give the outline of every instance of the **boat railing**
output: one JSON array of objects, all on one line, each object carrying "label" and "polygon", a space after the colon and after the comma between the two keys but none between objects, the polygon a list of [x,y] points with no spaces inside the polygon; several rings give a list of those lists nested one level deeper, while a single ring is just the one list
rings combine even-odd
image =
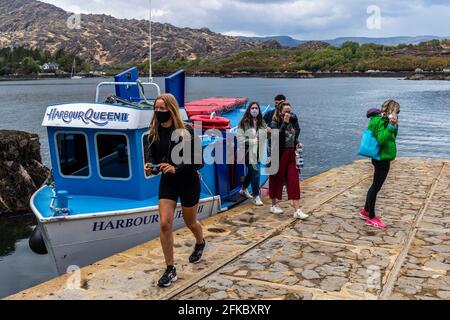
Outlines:
[{"label": "boat railing", "polygon": [[270,103],[269,106],[268,104],[263,112],[264,115],[267,111],[268,113],[268,111],[271,107]]},{"label": "boat railing", "polygon": [[100,95],[100,91],[101,87],[106,86],[115,86],[119,85],[130,86],[151,86],[155,88],[157,92],[157,96],[161,96],[161,90],[157,83],[151,82],[102,82],[97,85],[95,102],[99,104]]}]

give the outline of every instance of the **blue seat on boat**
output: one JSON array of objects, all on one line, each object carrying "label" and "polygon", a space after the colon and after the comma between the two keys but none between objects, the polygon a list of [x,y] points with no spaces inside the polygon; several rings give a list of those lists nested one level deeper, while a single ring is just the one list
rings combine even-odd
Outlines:
[{"label": "blue seat on boat", "polygon": [[[117,97],[127,100],[131,102],[137,102],[141,101],[140,93],[138,85],[116,85],[115,88]],[[137,68],[133,67],[115,76],[115,82],[136,82],[139,76],[139,72]]]}]

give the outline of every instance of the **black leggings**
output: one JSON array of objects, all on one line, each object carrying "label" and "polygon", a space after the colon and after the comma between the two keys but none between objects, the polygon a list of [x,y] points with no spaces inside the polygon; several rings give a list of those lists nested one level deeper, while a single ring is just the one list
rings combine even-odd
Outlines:
[{"label": "black leggings", "polygon": [[368,192],[365,206],[365,210],[369,213],[370,219],[372,219],[376,217],[375,210],[376,202],[378,193],[381,189],[388,175],[390,168],[390,161],[380,161],[372,159],[372,163],[374,167],[374,178],[373,183],[371,187]]}]

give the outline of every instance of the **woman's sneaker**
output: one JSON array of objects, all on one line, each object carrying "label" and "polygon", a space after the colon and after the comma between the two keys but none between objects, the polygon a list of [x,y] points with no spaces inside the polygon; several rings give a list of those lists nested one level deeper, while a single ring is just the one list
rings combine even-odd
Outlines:
[{"label": "woman's sneaker", "polygon": [[249,199],[253,199],[253,197],[249,192],[247,189],[241,189],[239,193],[241,193],[239,194]]},{"label": "woman's sneaker", "polygon": [[364,209],[362,209],[359,214],[361,218],[365,220],[369,219],[369,213]]},{"label": "woman's sneaker", "polygon": [[275,205],[271,207],[270,212],[274,214],[282,214],[285,212],[277,205]]},{"label": "woman's sneaker", "polygon": [[171,284],[176,282],[177,281],[177,277],[176,268],[172,266],[171,267],[167,267],[167,268],[164,274],[161,278],[158,283],[158,286],[164,288],[170,287]]},{"label": "woman's sneaker", "polygon": [[257,196],[254,200],[255,205],[258,206],[264,206],[264,204],[261,199],[260,196]]},{"label": "woman's sneaker", "polygon": [[195,264],[199,263],[201,261],[204,250],[206,246],[206,241],[204,240],[202,244],[196,244],[194,251],[190,257],[189,258],[189,262]]},{"label": "woman's sneaker", "polygon": [[294,213],[294,218],[297,219],[305,220],[305,219],[309,218],[309,215],[306,214],[300,209],[298,210]]},{"label": "woman's sneaker", "polygon": [[380,229],[386,229],[387,227],[387,226],[380,218],[376,217],[373,219],[369,219],[369,217],[366,221],[366,225],[369,226]]}]

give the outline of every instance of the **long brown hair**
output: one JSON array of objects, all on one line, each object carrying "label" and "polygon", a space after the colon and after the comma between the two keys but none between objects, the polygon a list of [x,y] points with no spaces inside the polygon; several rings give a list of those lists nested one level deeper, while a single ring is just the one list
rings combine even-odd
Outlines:
[{"label": "long brown hair", "polygon": [[388,115],[391,114],[399,114],[400,110],[400,104],[394,100],[388,100],[384,102],[381,108],[381,112]]},{"label": "long brown hair", "polygon": [[283,102],[280,103],[276,109],[275,114],[274,112],[273,120],[277,122],[280,122],[281,120],[281,115],[282,111],[285,106],[288,106],[292,108],[291,104],[288,102],[283,101]]},{"label": "long brown hair", "polygon": [[257,128],[255,129],[259,130],[262,126],[263,122],[262,112],[261,111],[260,104],[257,102],[251,102],[248,107],[240,123],[239,124],[239,128],[244,129],[245,122],[250,123],[253,118],[250,113],[251,112],[251,108],[255,105],[258,106],[259,114],[257,118],[256,119],[256,124]]},{"label": "long brown hair", "polygon": [[[163,94],[157,97],[155,101],[155,107],[158,100],[162,100],[170,113],[175,129],[179,129],[186,130],[186,127],[181,117],[179,110],[179,106],[177,101],[175,97],[171,94]],[[156,116],[153,116],[153,119],[150,125],[149,134],[149,142],[159,141],[158,129],[160,124]]]}]

